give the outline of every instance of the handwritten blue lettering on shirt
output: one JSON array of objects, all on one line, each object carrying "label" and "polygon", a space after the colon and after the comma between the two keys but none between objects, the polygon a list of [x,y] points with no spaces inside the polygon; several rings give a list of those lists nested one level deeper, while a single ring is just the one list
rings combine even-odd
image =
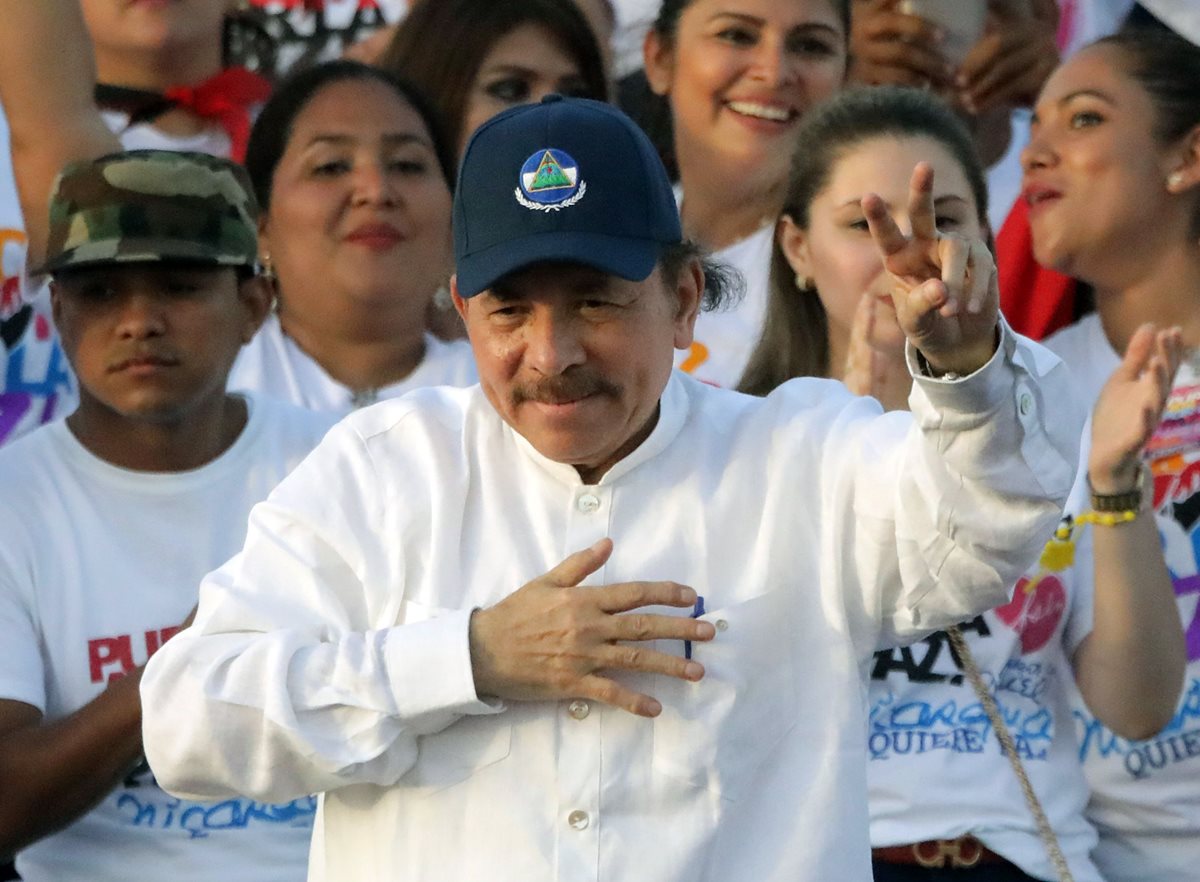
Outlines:
[{"label": "handwritten blue lettering on shirt", "polygon": [[1129,741],[1114,734],[1093,716],[1082,709],[1075,709],[1081,763],[1093,759],[1103,760],[1120,758],[1126,773],[1134,779],[1143,780],[1148,779],[1170,766],[1183,762],[1195,763],[1200,757],[1200,678],[1192,677],[1172,721],[1154,738],[1143,741]]},{"label": "handwritten blue lettering on shirt", "polygon": [[244,799],[233,799],[215,803],[186,802],[154,788],[138,792],[123,792],[116,796],[116,805],[124,821],[131,826],[166,831],[186,831],[191,838],[203,838],[219,831],[236,831],[248,829],[253,825],[284,825],[295,827],[311,828],[316,808],[316,796],[309,796],[284,804],[266,804]]},{"label": "handwritten blue lettering on shirt", "polygon": [[[915,645],[877,652],[871,675],[873,681],[887,682],[890,675],[898,675],[909,684],[920,684],[920,688],[872,689],[874,699],[869,713],[868,746],[872,761],[935,751],[975,754],[988,750],[1002,750],[987,715],[963,676],[961,661],[944,633],[936,633]],[[982,673],[1012,735],[1023,760],[1045,760],[1054,734],[1053,712],[1042,704],[1053,670],[1042,663],[1011,657],[998,674]],[[961,627],[964,632],[975,632],[982,639],[992,636],[987,621],[981,616]],[[961,693],[946,698],[948,688]]]},{"label": "handwritten blue lettering on shirt", "polygon": [[257,825],[285,826],[311,829],[317,803],[316,796],[308,796],[282,804],[261,803],[241,798],[212,803],[183,800],[168,794],[159,787],[145,759],[127,775],[121,787],[111,796],[121,820],[129,826],[163,831],[186,832],[191,839],[204,838],[221,831],[242,831]]}]

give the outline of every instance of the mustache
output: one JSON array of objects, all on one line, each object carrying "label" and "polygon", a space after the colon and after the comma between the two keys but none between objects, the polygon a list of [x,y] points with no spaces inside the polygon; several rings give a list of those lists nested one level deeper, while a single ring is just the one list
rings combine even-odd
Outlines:
[{"label": "mustache", "polygon": [[514,404],[518,405],[525,402],[533,402],[549,404],[563,404],[594,395],[604,395],[615,396],[619,394],[619,387],[593,371],[582,369],[574,369],[563,374],[531,382],[522,383],[514,386],[511,393]]}]

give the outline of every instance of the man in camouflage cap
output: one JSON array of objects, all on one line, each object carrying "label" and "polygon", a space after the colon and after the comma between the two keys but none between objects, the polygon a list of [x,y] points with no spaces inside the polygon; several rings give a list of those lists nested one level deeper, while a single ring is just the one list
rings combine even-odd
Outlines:
[{"label": "man in camouflage cap", "polygon": [[[80,384],[81,405],[71,419],[86,420],[93,400],[118,413],[174,419],[199,402],[197,395],[213,396],[206,406],[215,410],[224,394],[225,378],[241,346],[250,340],[268,310],[269,292],[256,274],[256,203],[245,171],[232,162],[204,154],[147,150],[113,154],[67,166],[57,180],[50,201],[46,253],[38,272],[52,275],[53,318]],[[108,341],[98,343],[93,322],[119,317],[103,307],[136,294],[157,305],[159,320],[144,328],[107,327]],[[134,372],[110,370],[112,361],[126,356],[139,362]],[[137,335],[140,342],[114,342]]]},{"label": "man in camouflage cap", "polygon": [[25,880],[170,878],[176,882],[226,877],[291,882],[304,877],[314,801],[306,797],[282,805],[181,803],[161,790],[141,758],[140,667],[179,627],[195,604],[198,582],[240,548],[250,510],[318,442],[329,421],[287,405],[225,393],[227,375],[241,346],[252,338],[269,307],[269,291],[256,272],[256,205],[243,169],[227,161],[189,152],[135,151],[69,164],[56,181],[49,207],[45,256],[37,272],[50,274],[54,321],[79,384],[79,408],[64,421],[47,424],[0,450],[0,637],[7,661],[0,668],[0,790],[0,856],[17,851],[17,869]]}]

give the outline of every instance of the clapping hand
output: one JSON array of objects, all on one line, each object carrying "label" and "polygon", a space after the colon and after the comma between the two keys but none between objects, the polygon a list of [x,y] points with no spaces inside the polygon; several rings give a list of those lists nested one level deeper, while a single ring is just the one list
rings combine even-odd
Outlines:
[{"label": "clapping hand", "polygon": [[886,375],[886,363],[884,357],[873,344],[878,299],[869,292],[862,295],[856,310],[851,328],[846,361],[842,381],[854,395],[877,397]]},{"label": "clapping hand", "polygon": [[905,409],[911,386],[911,377],[904,359],[904,339],[891,327],[896,322],[891,316],[892,311],[875,291],[868,291],[861,296],[851,325],[842,381],[853,394],[873,397],[887,410]]},{"label": "clapping hand", "polygon": [[1088,475],[1094,492],[1106,495],[1128,492],[1136,485],[1141,463],[1141,453],[1161,420],[1182,355],[1181,331],[1178,327],[1159,331],[1152,323],[1139,327],[1128,344],[1123,361],[1103,387],[1093,412],[1091,449],[1089,454]]},{"label": "clapping hand", "polygon": [[995,263],[985,241],[937,231],[933,194],[934,170],[924,161],[915,167],[910,184],[908,214],[913,228],[910,236],[901,232],[880,197],[870,193],[862,199],[861,206],[892,283],[892,297],[901,331],[925,358],[932,369],[940,373],[970,374],[988,362],[996,349],[999,295]]}]

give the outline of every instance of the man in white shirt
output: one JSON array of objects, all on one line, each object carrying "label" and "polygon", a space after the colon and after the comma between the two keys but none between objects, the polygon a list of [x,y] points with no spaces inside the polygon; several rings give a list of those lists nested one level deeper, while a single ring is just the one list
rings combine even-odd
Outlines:
[{"label": "man in white shirt", "polygon": [[888,414],[829,380],[794,380],[763,400],[711,388],[671,370],[673,347],[686,347],[705,291],[705,266],[682,236],[669,182],[652,147],[625,115],[603,104],[554,96],[487,122],[467,145],[455,198],[456,302],[477,355],[480,387],[426,390],[352,414],[253,514],[244,551],[205,580],[195,624],[152,658],[142,682],[146,754],[161,783],[179,795],[272,798],[323,790],[309,879],[670,880],[870,880],[865,775],[864,667],[877,647],[958,621],[999,603],[1051,530],[1073,479],[1079,430],[1060,363],[998,321],[993,268],[983,247],[936,233],[928,168],[914,172],[912,237],[902,235],[877,197],[864,207],[895,279],[895,301],[917,378],[910,414]]}]

